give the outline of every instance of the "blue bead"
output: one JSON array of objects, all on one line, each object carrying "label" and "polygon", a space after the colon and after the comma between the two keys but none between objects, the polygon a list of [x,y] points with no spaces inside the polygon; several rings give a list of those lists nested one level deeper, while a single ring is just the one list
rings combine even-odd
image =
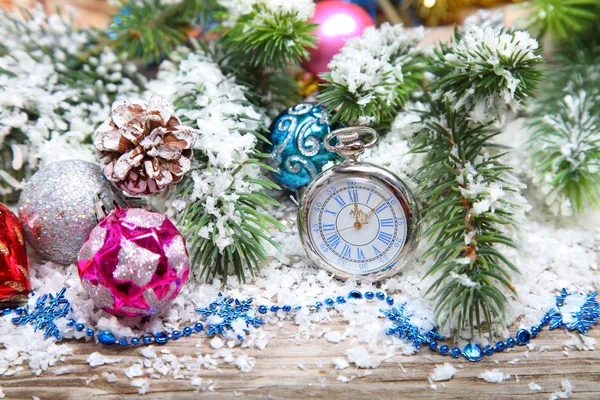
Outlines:
[{"label": "blue bead", "polygon": [[100,343],[107,346],[112,345],[116,343],[116,339],[114,335],[111,332],[107,331],[102,331],[97,334],[97,338]]},{"label": "blue bead", "polygon": [[3,315],[7,315],[11,313],[13,311],[9,308],[5,308],[3,311]]},{"label": "blue bead", "polygon": [[325,300],[325,304],[330,307],[334,305],[334,301],[330,298],[328,298]]},{"label": "blue bead", "polygon": [[69,319],[66,325],[70,327],[74,326],[76,322],[74,319]]},{"label": "blue bead", "polygon": [[498,341],[495,346],[495,350],[496,352],[500,352],[504,351],[506,347],[503,341]]},{"label": "blue bead", "polygon": [[385,294],[382,292],[378,292],[377,291],[376,296],[378,300],[383,301],[385,298]]},{"label": "blue bead", "polygon": [[461,355],[461,350],[457,347],[453,347],[451,351],[451,355],[455,358],[459,358]]},{"label": "blue bead", "polygon": [[154,339],[157,344],[163,345],[167,343],[169,339],[169,337],[167,333],[163,332],[158,332],[154,334]]},{"label": "blue bead", "polygon": [[534,326],[533,327],[532,326],[530,330],[532,337],[538,336],[536,335],[540,332],[539,331],[538,327]]},{"label": "blue bead", "polygon": [[90,337],[93,337],[94,335],[94,330],[91,328],[87,328],[86,331],[86,335]]},{"label": "blue bead", "polygon": [[435,340],[431,340],[428,342],[429,348],[433,351],[435,351],[437,348],[438,344]]},{"label": "blue bead", "polygon": [[195,324],[194,329],[197,332],[201,332],[203,329],[203,324],[199,322]]},{"label": "blue bead", "polygon": [[119,341],[119,345],[121,346],[125,346],[129,343],[128,342],[126,338],[121,338]]},{"label": "blue bead", "polygon": [[[270,165],[278,171],[273,176],[280,185],[290,190],[295,190],[310,183],[314,173],[319,174],[323,166],[328,162],[338,158],[337,154],[328,152],[324,148],[322,142],[332,129],[328,123],[329,115],[325,106],[308,103],[300,103],[284,111],[274,120],[269,129],[270,133],[269,140],[272,144],[267,146],[266,152],[271,153]],[[308,141],[309,137],[317,142],[314,144]],[[292,170],[299,165],[299,171]],[[317,154],[313,154],[314,148]]]},{"label": "blue bead", "polygon": [[148,345],[152,343],[152,337],[148,336],[144,336],[142,340],[144,344]]},{"label": "blue bead", "polygon": [[366,291],[368,292],[365,292],[365,298],[369,300],[373,299],[374,297],[374,293],[370,291]]},{"label": "blue bead", "polygon": [[506,341],[506,346],[511,348],[515,346],[515,339],[511,338],[508,338]]},{"label": "blue bead", "polygon": [[183,335],[186,336],[192,335],[191,334],[192,332],[192,328],[188,326],[189,327],[184,327],[183,331]]},{"label": "blue bead", "polygon": [[360,291],[356,290],[349,291],[348,298],[353,299],[362,299],[363,297],[362,293]]},{"label": "blue bead", "polygon": [[520,329],[517,333],[515,337],[516,341],[519,345],[525,345],[529,343],[531,339],[531,333],[525,329]]},{"label": "blue bead", "polygon": [[336,301],[339,304],[344,304],[346,301],[344,297],[342,296],[337,296]]},{"label": "blue bead", "polygon": [[135,337],[131,339],[131,344],[134,345],[138,345],[140,341],[140,339],[136,337]]},{"label": "blue bead", "polygon": [[390,297],[389,294],[386,298],[386,303],[391,306],[392,305],[394,304],[394,300],[391,295]]},{"label": "blue bead", "polygon": [[264,314],[266,314],[268,310],[267,306],[263,305],[259,306],[258,309],[259,313]]},{"label": "blue bead", "polygon": [[19,315],[23,312],[23,308],[21,307],[16,307],[14,311],[15,313]]},{"label": "blue bead", "polygon": [[279,311],[279,306],[275,305],[274,305],[272,306],[271,306],[270,310],[275,313]]},{"label": "blue bead", "polygon": [[291,310],[291,306],[287,305],[284,305],[282,309],[283,309],[284,312],[290,312]]},{"label": "blue bead", "polygon": [[489,356],[493,355],[494,353],[494,348],[489,345],[486,345],[485,350],[484,348],[484,353]]},{"label": "blue bead", "polygon": [[176,340],[180,338],[181,336],[181,332],[177,330],[174,330],[171,334],[171,338],[174,340]]},{"label": "blue bead", "polygon": [[478,344],[466,344],[462,352],[463,356],[468,360],[473,362],[480,361],[483,357],[484,354],[480,345]]},{"label": "blue bead", "polygon": [[446,345],[442,345],[444,346],[440,346],[439,350],[440,354],[445,355],[447,355],[449,352],[449,347]]},{"label": "blue bead", "polygon": [[322,302],[318,301],[316,303],[316,308],[318,309],[322,308],[323,304]]},{"label": "blue bead", "polygon": [[80,332],[83,331],[84,327],[84,324],[80,323],[77,323],[75,327],[76,331]]}]

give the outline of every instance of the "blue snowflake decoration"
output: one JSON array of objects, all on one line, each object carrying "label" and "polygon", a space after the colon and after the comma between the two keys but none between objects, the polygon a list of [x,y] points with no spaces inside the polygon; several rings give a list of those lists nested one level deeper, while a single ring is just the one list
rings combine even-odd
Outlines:
[{"label": "blue snowflake decoration", "polygon": [[426,332],[421,328],[411,323],[410,319],[410,315],[405,315],[405,310],[406,302],[399,307],[395,307],[390,310],[380,309],[380,312],[386,316],[394,325],[386,331],[386,335],[394,335],[406,341],[411,341],[417,350],[420,350],[420,345],[437,340],[444,340],[443,336],[436,332],[435,328]]},{"label": "blue snowflake decoration", "polygon": [[48,338],[52,334],[59,342],[61,339],[60,331],[54,322],[58,319],[66,317],[70,310],[70,304],[64,295],[67,288],[64,288],[54,296],[51,294],[45,294],[37,299],[35,309],[30,313],[28,309],[24,308],[21,316],[12,319],[12,323],[24,325],[32,324],[35,330],[44,329],[44,338]]},{"label": "blue snowflake decoration", "polygon": [[[218,300],[210,304],[208,308],[198,308],[197,312],[204,316],[208,328],[206,332],[209,335],[226,335],[227,331],[235,332],[233,326],[234,322],[240,319],[244,321],[247,327],[252,326],[256,327],[264,324],[264,321],[247,314],[252,309],[251,304],[253,299],[241,301],[237,299],[227,298],[220,292]],[[238,338],[241,342],[244,338],[238,334]]]},{"label": "blue snowflake decoration", "polygon": [[[581,293],[570,293],[562,288],[561,294],[556,297],[556,307],[549,311],[544,318],[544,322],[548,323],[550,331],[551,330],[563,327],[570,330],[576,330],[583,334],[587,334],[589,327],[600,321],[600,306],[596,298],[598,292],[594,292],[586,295]],[[563,315],[566,311],[571,315],[565,319]],[[569,310],[562,309],[569,306]]]}]

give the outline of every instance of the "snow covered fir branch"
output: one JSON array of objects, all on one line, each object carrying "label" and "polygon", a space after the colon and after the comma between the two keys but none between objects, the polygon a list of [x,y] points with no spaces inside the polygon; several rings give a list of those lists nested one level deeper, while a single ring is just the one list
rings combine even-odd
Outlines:
[{"label": "snow covered fir branch", "polygon": [[0,167],[0,196],[10,198],[23,187],[25,179],[29,177],[38,166],[54,161],[76,157],[90,161],[94,160],[91,136],[95,128],[108,115],[113,100],[135,96],[143,89],[145,79],[137,73],[136,67],[130,62],[122,60],[109,48],[102,44],[102,33],[94,30],[82,30],[76,27],[68,16],[57,14],[47,16],[39,5],[19,15],[0,10],[0,35],[3,39],[0,45]]},{"label": "snow covered fir branch", "polygon": [[157,79],[149,83],[150,90],[165,95],[174,101],[176,113],[185,123],[198,129],[199,137],[194,147],[195,157],[191,171],[170,197],[169,201],[170,213],[175,217],[182,232],[186,237],[197,277],[213,278],[220,275],[226,280],[231,268],[240,281],[245,281],[248,276],[253,277],[262,265],[267,263],[265,241],[276,247],[277,243],[271,239],[270,227],[284,228],[280,222],[268,215],[267,206],[278,205],[277,201],[265,193],[265,189],[275,189],[279,187],[263,176],[260,170],[271,168],[260,162],[264,157],[257,148],[258,143],[265,140],[264,136],[268,131],[264,124],[265,117],[245,99],[245,88],[236,84],[232,78],[227,78],[209,56],[196,49],[196,51],[182,50],[174,55],[175,61],[165,61],[161,66]]},{"label": "snow covered fir branch", "polygon": [[421,116],[423,129],[416,134],[414,152],[428,154],[424,164],[417,174],[421,186],[420,195],[425,207],[423,211],[427,226],[423,236],[428,239],[429,247],[424,256],[433,255],[435,260],[426,273],[436,278],[428,292],[436,302],[436,313],[438,321],[457,319],[459,328],[468,328],[472,338],[476,329],[480,337],[485,323],[491,339],[495,333],[505,330],[506,295],[516,289],[511,283],[512,275],[518,272],[513,262],[502,254],[503,248],[517,246],[511,238],[510,229],[515,228],[524,220],[524,212],[530,208],[520,192],[524,186],[511,172],[512,168],[502,162],[503,153],[493,145],[493,139],[501,132],[494,126],[501,126],[507,113],[524,105],[531,97],[542,75],[535,65],[542,62],[537,42],[525,32],[470,26],[463,35],[457,31],[451,44],[443,45],[432,63],[436,76],[429,86],[432,88],[430,110]]},{"label": "snow covered fir branch", "polygon": [[387,120],[391,121],[412,93],[420,89],[425,70],[426,56],[416,45],[424,38],[424,29],[406,31],[401,24],[393,26],[385,22],[378,29],[370,27],[366,29],[361,37],[349,39],[340,53],[334,56],[330,64],[331,72],[324,75],[326,81],[319,99],[334,112],[333,120],[348,123],[359,121],[363,124],[380,124]]}]

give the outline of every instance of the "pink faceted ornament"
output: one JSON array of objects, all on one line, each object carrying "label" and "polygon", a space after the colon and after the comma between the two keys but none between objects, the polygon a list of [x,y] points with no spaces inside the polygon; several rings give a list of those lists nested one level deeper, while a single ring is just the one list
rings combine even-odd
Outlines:
[{"label": "pink faceted ornament", "polygon": [[172,222],[160,213],[139,209],[122,209],[118,208],[101,221],[92,231],[78,256],[78,270],[83,287],[98,307],[113,315],[135,317],[147,316],[159,313],[164,310],[177,295],[189,276],[190,262],[184,239]]},{"label": "pink faceted ornament", "polygon": [[334,56],[339,53],[348,38],[360,36],[367,27],[375,26],[375,23],[367,12],[357,4],[341,1],[324,1],[316,4],[314,13],[311,23],[318,24],[318,28],[314,33],[318,39],[317,48],[310,49],[310,60],[304,61],[301,65],[309,72],[317,76],[330,71],[328,65]]}]

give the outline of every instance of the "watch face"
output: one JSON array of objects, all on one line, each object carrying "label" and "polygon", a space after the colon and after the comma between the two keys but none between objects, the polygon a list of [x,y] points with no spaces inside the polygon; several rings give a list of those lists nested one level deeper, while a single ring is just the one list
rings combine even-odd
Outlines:
[{"label": "watch face", "polygon": [[313,200],[308,206],[307,229],[312,249],[329,265],[335,269],[351,275],[364,275],[377,272],[390,267],[399,257],[407,241],[407,217],[399,199],[381,182],[364,177],[346,177],[331,180],[311,196]]}]

